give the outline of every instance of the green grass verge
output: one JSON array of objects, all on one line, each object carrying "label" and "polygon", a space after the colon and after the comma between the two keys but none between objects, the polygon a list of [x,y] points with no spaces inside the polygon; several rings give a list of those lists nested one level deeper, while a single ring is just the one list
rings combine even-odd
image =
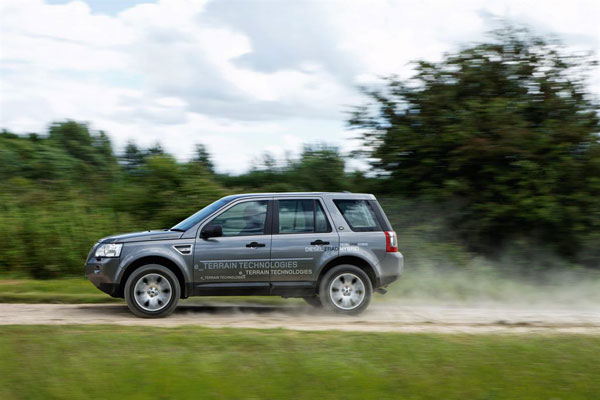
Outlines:
[{"label": "green grass verge", "polygon": [[600,392],[599,337],[579,335],[460,335],[306,332],[275,330],[123,327],[119,326],[5,326],[0,328],[0,399],[94,398],[221,399],[511,399],[592,399]]},{"label": "green grass verge", "polygon": [[[0,279],[0,303],[47,303],[70,304],[95,303],[114,303],[124,302],[124,300],[113,298],[97,289],[93,284],[83,278],[69,278],[46,280],[20,279]],[[255,296],[251,297],[193,297],[182,301],[182,304],[196,302],[222,302],[226,303],[249,302],[257,304],[291,304],[300,301],[295,299],[286,300],[275,296]]]},{"label": "green grass verge", "polygon": [[88,281],[82,278],[65,278],[63,279],[44,280],[22,279],[0,279],[0,302],[5,303],[95,303],[118,302],[122,300],[113,298],[101,292]]}]

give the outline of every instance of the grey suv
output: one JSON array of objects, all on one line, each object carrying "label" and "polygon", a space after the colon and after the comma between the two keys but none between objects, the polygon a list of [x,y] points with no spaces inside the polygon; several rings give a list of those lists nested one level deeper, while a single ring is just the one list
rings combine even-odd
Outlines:
[{"label": "grey suv", "polygon": [[385,287],[402,275],[403,257],[398,250],[396,234],[375,197],[369,194],[335,193],[274,193],[270,194],[246,194],[227,196],[211,204],[169,229],[117,235],[101,239],[90,251],[85,266],[85,275],[100,290],[114,297],[125,298],[131,311],[139,317],[164,317],[174,310],[180,298],[203,295],[271,295],[303,298],[311,305],[349,314],[359,313],[368,306],[373,290],[385,293]]}]

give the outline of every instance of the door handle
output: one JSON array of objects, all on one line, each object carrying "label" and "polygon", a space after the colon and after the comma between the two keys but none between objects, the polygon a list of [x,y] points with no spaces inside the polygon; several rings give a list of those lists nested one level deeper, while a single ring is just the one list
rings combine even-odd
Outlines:
[{"label": "door handle", "polygon": [[265,245],[264,243],[252,242],[247,244],[246,245],[247,248],[252,248],[265,247]]},{"label": "door handle", "polygon": [[330,243],[327,241],[323,241],[319,239],[320,240],[317,240],[309,243],[312,245],[327,245]]}]

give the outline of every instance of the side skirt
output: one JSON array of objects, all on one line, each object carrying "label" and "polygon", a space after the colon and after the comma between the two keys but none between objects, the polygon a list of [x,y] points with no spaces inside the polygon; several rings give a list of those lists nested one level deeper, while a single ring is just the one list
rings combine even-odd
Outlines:
[{"label": "side skirt", "polygon": [[192,296],[272,296],[295,297],[309,296],[316,294],[316,283],[312,282],[252,282],[212,283],[201,283],[195,282],[193,286]]}]

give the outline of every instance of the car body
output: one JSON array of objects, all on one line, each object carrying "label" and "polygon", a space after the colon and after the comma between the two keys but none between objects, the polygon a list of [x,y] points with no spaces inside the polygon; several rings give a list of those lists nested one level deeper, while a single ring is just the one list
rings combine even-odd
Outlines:
[{"label": "car body", "polygon": [[[231,195],[214,202],[170,229],[123,234],[106,237],[95,244],[88,255],[85,267],[85,275],[96,287],[114,297],[124,297],[135,314],[144,317],[165,316],[174,309],[179,298],[204,295],[272,295],[286,297],[301,297],[314,306],[324,305],[333,310],[345,313],[358,313],[368,305],[372,291],[386,292],[383,288],[400,277],[403,269],[403,258],[397,247],[396,235],[382,209],[373,194],[338,193],[264,193]],[[337,276],[327,276],[334,269]]]}]

